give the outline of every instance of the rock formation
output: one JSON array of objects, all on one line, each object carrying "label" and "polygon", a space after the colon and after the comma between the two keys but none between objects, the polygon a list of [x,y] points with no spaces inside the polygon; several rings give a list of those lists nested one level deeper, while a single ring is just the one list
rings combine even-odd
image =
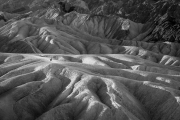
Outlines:
[{"label": "rock formation", "polygon": [[0,28],[0,120],[180,120],[180,48],[179,27],[180,21],[178,12],[180,3],[176,0],[167,1],[163,0],[94,0],[90,1],[86,0],[55,0],[49,1],[45,0],[11,1],[7,2],[2,0],[0,2],[1,15]]}]

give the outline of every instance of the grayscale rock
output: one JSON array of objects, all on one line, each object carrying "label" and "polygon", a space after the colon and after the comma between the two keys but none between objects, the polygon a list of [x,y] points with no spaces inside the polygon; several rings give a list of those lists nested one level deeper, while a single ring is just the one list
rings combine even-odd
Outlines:
[{"label": "grayscale rock", "polygon": [[50,1],[44,0],[20,0],[10,1],[1,0],[0,11],[0,91],[0,120],[180,120],[180,40],[179,23],[180,21],[178,12],[180,3],[176,0],[167,1],[163,0],[89,0],[54,0]]}]

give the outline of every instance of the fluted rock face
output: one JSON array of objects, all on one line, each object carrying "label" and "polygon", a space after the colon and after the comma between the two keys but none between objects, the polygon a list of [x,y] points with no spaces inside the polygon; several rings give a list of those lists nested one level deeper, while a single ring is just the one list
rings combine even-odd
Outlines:
[{"label": "fluted rock face", "polygon": [[176,17],[179,18],[179,14],[178,14],[180,6],[179,5],[179,1],[177,0],[178,1],[169,0],[171,1],[163,0],[90,0],[92,1],[86,0],[60,0],[62,1],[66,1],[63,3],[68,4],[71,6],[75,6],[79,12],[86,12],[88,11],[96,14],[115,15],[116,15],[128,18],[136,22],[142,22],[140,23],[146,22],[149,20],[153,20],[158,16],[160,15],[161,16],[165,14],[166,13],[171,14],[171,15]]},{"label": "fluted rock face", "polygon": [[[93,1],[83,0],[55,1],[29,1],[22,1],[21,6],[26,3],[34,5],[25,10],[13,7],[1,13],[2,20],[0,22],[0,120],[100,120],[179,120],[180,116],[180,62],[179,25],[178,11],[179,5],[177,1],[165,1],[161,0],[157,1],[143,0],[131,1],[126,0],[122,1],[92,0]],[[15,4],[15,0],[7,4]],[[120,9],[122,14],[117,13]],[[138,15],[132,18],[136,14]]]},{"label": "fluted rock face", "polygon": [[179,40],[179,36],[180,30],[179,32],[180,24],[180,20],[179,22],[180,16],[180,8],[179,1],[177,0],[176,1],[170,0],[169,1],[165,0],[90,0],[92,1],[86,0],[65,0],[64,4],[66,4],[66,6],[75,6],[77,11],[81,13],[87,13],[105,15],[112,15],[119,16],[121,17],[130,19],[135,22],[139,23],[143,23],[152,22],[156,24],[156,28],[154,30],[152,35],[152,39],[149,40],[149,42],[156,42],[161,41],[166,42],[164,41],[175,42],[180,42]]}]

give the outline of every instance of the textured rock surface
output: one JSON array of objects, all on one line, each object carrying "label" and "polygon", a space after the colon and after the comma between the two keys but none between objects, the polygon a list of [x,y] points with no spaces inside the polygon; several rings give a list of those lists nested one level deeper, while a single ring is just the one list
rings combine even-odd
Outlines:
[{"label": "textured rock surface", "polygon": [[[154,29],[152,36],[154,37],[148,41],[152,42],[163,41],[177,42],[180,42],[179,40],[179,36],[180,30],[179,32],[180,24],[180,5],[178,0],[66,0],[64,1],[69,1],[64,3],[68,3],[72,6],[76,6],[78,12],[85,13],[101,14],[106,15],[114,15],[130,19],[135,22],[142,23],[152,22],[157,25],[156,26],[155,31]],[[86,6],[88,7],[83,7]]]},{"label": "textured rock surface", "polygon": [[135,56],[119,54],[109,55],[40,55],[8,54],[1,53],[1,66],[0,79],[1,83],[0,90],[1,97],[0,98],[0,116],[2,120],[35,120],[33,119],[42,120],[47,120],[52,119],[56,120],[61,119],[75,120],[82,119],[93,120],[91,119],[110,120],[178,120],[180,116],[179,96],[180,94],[180,85],[179,81],[180,77],[180,70],[178,66],[171,66],[155,63]]},{"label": "textured rock surface", "polygon": [[[178,13],[179,5],[178,1],[171,1],[129,0],[114,1],[100,0],[91,0],[47,1],[43,0],[15,1],[1,1],[0,9],[4,12],[1,13],[0,30],[0,120],[100,120],[179,120],[180,116],[180,69],[179,18]],[[4,7],[7,3],[11,8]]]}]

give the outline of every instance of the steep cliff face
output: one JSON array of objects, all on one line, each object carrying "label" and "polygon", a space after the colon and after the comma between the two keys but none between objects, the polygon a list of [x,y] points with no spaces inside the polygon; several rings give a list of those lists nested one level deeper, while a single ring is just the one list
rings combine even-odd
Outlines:
[{"label": "steep cliff face", "polygon": [[[178,1],[148,0],[91,0],[71,0],[49,1],[41,0],[17,1],[2,1],[0,9],[4,12],[1,12],[0,31],[0,120],[100,120],[179,120],[180,116],[180,42],[179,22],[180,22],[178,11],[179,7]],[[8,3],[12,8],[2,7]],[[28,5],[23,8],[24,4]]]}]

